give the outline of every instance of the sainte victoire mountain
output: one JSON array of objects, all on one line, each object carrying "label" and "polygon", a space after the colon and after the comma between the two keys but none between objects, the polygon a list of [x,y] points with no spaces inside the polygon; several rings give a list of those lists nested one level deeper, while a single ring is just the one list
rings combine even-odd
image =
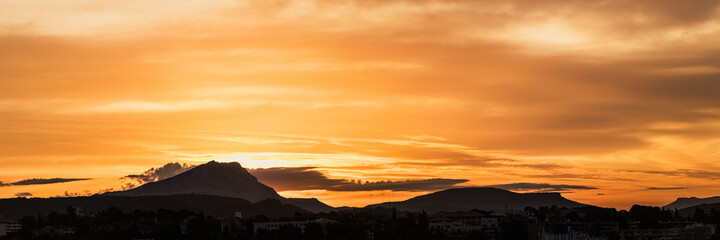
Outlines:
[{"label": "sainte victoire mountain", "polygon": [[212,161],[206,163],[173,177],[161,181],[148,183],[136,188],[125,191],[108,193],[108,195],[123,196],[143,196],[164,195],[187,194],[199,194],[240,198],[253,202],[269,199],[281,199],[282,197],[272,188],[261,183],[243,167],[238,163],[223,163]]},{"label": "sainte victoire mountain", "polygon": [[333,210],[331,207],[315,199],[308,199],[286,198],[282,197],[272,188],[259,182],[256,177],[251,174],[237,162],[223,163],[210,161],[178,175],[161,181],[148,183],[134,189],[118,192],[105,193],[112,196],[156,196],[186,194],[197,194],[228,197],[245,199],[252,202],[256,202],[268,199],[277,199],[284,203],[294,205],[313,212],[328,211]]}]

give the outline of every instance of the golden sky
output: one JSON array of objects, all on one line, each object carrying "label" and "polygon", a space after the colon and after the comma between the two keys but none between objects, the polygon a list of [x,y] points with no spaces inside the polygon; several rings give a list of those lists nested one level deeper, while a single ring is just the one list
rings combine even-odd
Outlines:
[{"label": "golden sky", "polygon": [[[538,182],[552,186],[573,185],[562,192],[569,199],[605,207],[627,208],[634,204],[663,205],[679,197],[720,195],[720,1],[630,1],[423,1],[332,0],[326,1],[180,1],[0,0],[0,181],[5,184],[33,178],[91,178],[87,180],[50,184],[0,186],[0,197],[12,197],[23,191],[41,197],[119,189],[122,177],[173,162],[198,165],[210,160],[237,161],[249,168],[281,167],[308,170],[327,178],[376,182],[440,178],[468,180],[455,186],[480,186]],[[425,194],[426,190],[343,191],[328,189],[287,189],[279,192],[286,197],[316,197],[333,206],[357,206]]]}]

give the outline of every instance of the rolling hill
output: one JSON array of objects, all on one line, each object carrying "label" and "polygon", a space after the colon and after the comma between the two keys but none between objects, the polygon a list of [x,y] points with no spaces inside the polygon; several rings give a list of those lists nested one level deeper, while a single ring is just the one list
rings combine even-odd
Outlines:
[{"label": "rolling hill", "polygon": [[571,208],[576,207],[587,206],[586,205],[566,199],[558,193],[517,193],[500,189],[485,187],[479,188],[462,188],[450,189],[416,197],[404,201],[396,202],[389,202],[367,206],[366,208],[382,207],[391,208],[396,208],[400,210],[417,211],[424,210],[431,213],[445,211],[466,211],[474,209],[493,211],[497,213],[504,213],[509,210],[522,210],[526,207],[554,206]]}]

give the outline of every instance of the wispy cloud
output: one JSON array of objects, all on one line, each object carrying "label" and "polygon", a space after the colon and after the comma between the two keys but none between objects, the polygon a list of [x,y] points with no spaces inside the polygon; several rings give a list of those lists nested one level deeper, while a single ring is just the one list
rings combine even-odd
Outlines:
[{"label": "wispy cloud", "polygon": [[668,171],[644,170],[628,170],[628,172],[632,172],[649,174],[653,174],[669,176],[682,177],[696,178],[703,179],[709,179],[713,180],[720,179],[720,171],[694,170],[696,169],[676,169],[678,170]]},{"label": "wispy cloud", "polygon": [[556,192],[572,190],[592,190],[598,188],[594,187],[581,185],[555,184],[543,183],[528,183],[522,182],[520,183],[516,183],[493,185],[489,185],[492,187],[509,190],[518,191],[543,191]]},{"label": "wispy cloud", "polygon": [[163,166],[149,169],[144,172],[140,174],[134,174],[125,176],[120,179],[125,181],[123,189],[129,189],[134,188],[143,184],[150,182],[154,182],[166,179],[177,175],[182,173],[195,167],[194,165],[190,165],[185,163],[181,164],[176,162],[174,163],[168,163]]},{"label": "wispy cloud", "polygon": [[413,180],[367,182],[363,183],[357,182],[354,185],[352,182],[343,184],[341,185],[327,188],[327,190],[334,191],[378,191],[382,190],[399,191],[408,191],[412,192],[423,191],[432,191],[448,189],[458,184],[464,183],[470,181],[465,179],[452,179],[435,178],[431,179]]}]

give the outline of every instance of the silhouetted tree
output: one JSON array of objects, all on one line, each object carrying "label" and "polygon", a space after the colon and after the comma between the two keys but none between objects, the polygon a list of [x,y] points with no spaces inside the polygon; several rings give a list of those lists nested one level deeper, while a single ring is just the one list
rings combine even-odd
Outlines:
[{"label": "silhouetted tree", "polygon": [[420,212],[418,218],[418,230],[421,232],[427,232],[429,229],[429,220],[426,212],[424,210]]}]

